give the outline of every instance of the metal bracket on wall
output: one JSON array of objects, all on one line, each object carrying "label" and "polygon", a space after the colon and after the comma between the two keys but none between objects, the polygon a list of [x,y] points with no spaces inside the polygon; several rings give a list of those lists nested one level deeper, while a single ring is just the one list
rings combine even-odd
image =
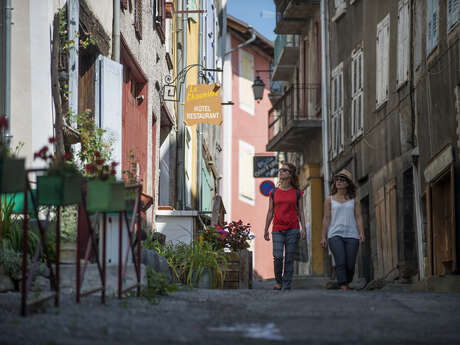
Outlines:
[{"label": "metal bracket on wall", "polygon": [[[168,74],[165,78],[165,84],[162,86],[160,94],[161,100],[164,101],[181,102],[180,97],[183,83],[185,85],[185,79],[188,72],[195,67],[201,68],[200,75],[203,79],[208,80],[204,72],[223,72],[223,69],[214,69],[206,68],[201,64],[193,64],[187,66],[179,72],[175,78]],[[179,81],[179,92],[177,92],[176,82]]]}]

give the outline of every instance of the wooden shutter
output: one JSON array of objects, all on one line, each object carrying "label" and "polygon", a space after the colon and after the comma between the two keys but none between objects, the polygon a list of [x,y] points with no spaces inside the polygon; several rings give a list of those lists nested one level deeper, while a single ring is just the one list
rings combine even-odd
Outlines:
[{"label": "wooden shutter", "polygon": [[447,4],[448,20],[448,30],[452,29],[458,22],[460,18],[460,0],[448,0]]},{"label": "wooden shutter", "polygon": [[385,274],[389,273],[397,267],[398,261],[397,233],[397,206],[396,202],[397,198],[396,191],[396,184],[395,180],[391,180],[385,187],[385,204],[386,220],[385,237],[384,262]]},{"label": "wooden shutter", "polygon": [[385,220],[385,197],[384,186],[376,192],[375,199],[375,206],[376,228],[377,252],[377,262],[374,262],[374,271],[376,274],[376,278],[383,278],[384,272],[384,264],[383,257],[384,259],[383,246],[383,238],[384,228],[386,227]]},{"label": "wooden shutter", "polygon": [[427,54],[428,56],[437,45],[438,37],[438,0],[428,0],[427,3]]},{"label": "wooden shutter", "polygon": [[384,30],[384,34],[383,57],[383,80],[384,84],[383,87],[382,94],[385,100],[387,99],[389,92],[389,63],[390,53],[389,49],[390,37],[390,30],[389,15],[386,19],[386,21]]},{"label": "wooden shutter", "polygon": [[379,23],[377,31],[376,46],[376,104],[378,105],[382,102],[383,74],[383,60],[382,62],[383,54],[383,31]]},{"label": "wooden shutter", "polygon": [[344,148],[344,121],[343,117],[344,99],[343,75],[343,69],[342,67],[339,76],[339,82],[340,90],[339,97],[340,95],[340,100],[339,107],[340,105],[339,116],[340,132],[339,149],[341,152]]},{"label": "wooden shutter", "polygon": [[142,1],[144,0],[135,0],[134,22],[135,30],[138,39],[142,39]]},{"label": "wooden shutter", "polygon": [[407,0],[401,0],[399,4],[398,19],[398,62],[397,69],[397,85],[400,85],[406,81],[408,77],[409,59],[409,6]]}]

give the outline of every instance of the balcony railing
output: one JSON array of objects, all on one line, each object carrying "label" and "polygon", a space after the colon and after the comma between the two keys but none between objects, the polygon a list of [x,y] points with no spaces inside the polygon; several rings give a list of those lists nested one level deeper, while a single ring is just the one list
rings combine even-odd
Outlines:
[{"label": "balcony railing", "polygon": [[274,60],[275,64],[278,64],[281,56],[282,56],[283,50],[286,48],[291,48],[289,47],[298,48],[299,46],[300,40],[300,36],[298,35],[277,35],[274,45]]},{"label": "balcony railing", "polygon": [[320,0],[275,0],[276,12],[276,21],[275,32],[279,34],[288,34],[301,33],[305,26],[305,22],[319,9]]},{"label": "balcony railing", "polygon": [[297,120],[303,120],[318,119],[320,115],[321,105],[321,88],[320,84],[297,84],[291,86],[278,101],[274,104],[273,108],[269,111],[269,120],[268,118],[269,134],[268,141],[270,142],[276,135],[282,132],[286,128],[290,121]]}]

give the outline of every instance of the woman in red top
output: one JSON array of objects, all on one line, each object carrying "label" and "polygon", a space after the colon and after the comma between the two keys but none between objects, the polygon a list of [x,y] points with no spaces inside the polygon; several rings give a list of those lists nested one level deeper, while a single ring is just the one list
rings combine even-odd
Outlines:
[{"label": "woman in red top", "polygon": [[[306,236],[304,214],[298,210],[303,210],[303,202],[302,197],[303,193],[299,189],[299,184],[295,166],[290,163],[284,163],[279,170],[279,185],[272,193],[270,198],[269,209],[267,214],[264,238],[268,241],[270,240],[269,231],[270,224],[273,219],[272,237],[273,235],[273,245],[274,267],[276,284],[274,290],[290,290],[291,286],[293,271],[294,255],[296,251],[299,237],[304,240]],[[299,219],[302,226],[299,230]],[[283,260],[284,262],[284,275],[283,272]]]}]

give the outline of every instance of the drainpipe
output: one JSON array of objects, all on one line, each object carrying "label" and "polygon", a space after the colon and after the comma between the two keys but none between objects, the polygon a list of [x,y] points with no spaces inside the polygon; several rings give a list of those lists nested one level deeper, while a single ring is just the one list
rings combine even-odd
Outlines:
[{"label": "drainpipe", "polygon": [[[201,191],[202,183],[201,177],[202,165],[202,135],[203,125],[198,123],[197,128],[197,177],[196,208],[198,211],[202,211],[202,195]],[[203,62],[203,55],[204,47],[203,42],[204,22],[200,15],[199,18],[199,58],[198,63],[206,64]],[[202,72],[201,65],[198,70],[198,78],[197,82],[199,83],[200,76]],[[203,2],[205,1],[200,1],[200,9],[203,10]]]},{"label": "drainpipe", "polygon": [[224,54],[224,57],[245,46],[253,42],[256,38],[256,33],[252,26],[248,26],[248,29],[251,33],[252,34],[250,39],[242,43],[236,47],[228,51]]},{"label": "drainpipe", "polygon": [[[177,184],[177,198],[178,208],[182,210],[185,208],[185,194],[186,190],[185,181],[185,170],[184,159],[185,161],[184,153],[185,155],[184,147],[185,143],[184,122],[184,108],[183,104],[178,103],[178,114],[177,118],[178,124],[177,147],[177,152],[176,167],[178,183]],[[181,58],[182,60],[182,71],[186,66],[186,52],[187,48],[186,35],[186,27],[187,15],[185,12],[183,16],[179,16],[181,24],[177,31],[177,42],[182,41],[182,47]],[[185,9],[185,0],[178,0],[178,11]],[[180,99],[185,99],[185,87],[180,87],[181,94],[179,95]],[[178,80],[179,85],[184,80]],[[182,39],[179,38],[182,31]]]},{"label": "drainpipe", "polygon": [[[423,232],[421,208],[420,196],[419,179],[418,165],[419,149],[416,145],[415,126],[416,126],[415,115],[415,108],[413,95],[414,89],[414,56],[413,49],[410,49],[410,64],[409,62],[410,73],[409,80],[411,112],[411,117],[412,133],[411,144],[413,148],[412,153],[412,166],[414,194],[416,222],[417,234],[417,253],[418,261],[419,279],[421,280],[425,278],[425,268],[423,242]],[[414,37],[414,20],[415,16],[414,14],[415,8],[413,0],[411,0],[410,3],[411,22],[410,33],[410,47],[413,47]]]},{"label": "drainpipe", "polygon": [[120,0],[113,0],[113,16],[112,49],[112,60],[118,62],[120,62]]},{"label": "drainpipe", "polygon": [[11,136],[10,132],[11,122],[11,24],[12,26],[11,13],[12,10],[11,5],[11,0],[6,0],[5,7],[5,95],[5,106],[5,115],[8,120],[9,125],[6,129],[5,134],[5,139],[9,146]]},{"label": "drainpipe", "polygon": [[321,0],[321,50],[322,86],[322,146],[324,187],[324,194],[326,198],[330,194],[329,171],[329,162],[328,149],[329,145],[328,136],[328,128],[329,124],[328,119],[328,84],[328,58],[327,60],[328,53],[327,17],[326,0]]},{"label": "drainpipe", "polygon": [[69,87],[69,110],[74,114],[78,114],[78,100],[79,60],[78,56],[79,46],[79,41],[78,37],[79,29],[79,0],[70,0],[68,3],[68,18],[69,26],[68,39],[75,41],[74,48],[69,50],[69,64],[68,68],[69,80],[68,79]]}]

